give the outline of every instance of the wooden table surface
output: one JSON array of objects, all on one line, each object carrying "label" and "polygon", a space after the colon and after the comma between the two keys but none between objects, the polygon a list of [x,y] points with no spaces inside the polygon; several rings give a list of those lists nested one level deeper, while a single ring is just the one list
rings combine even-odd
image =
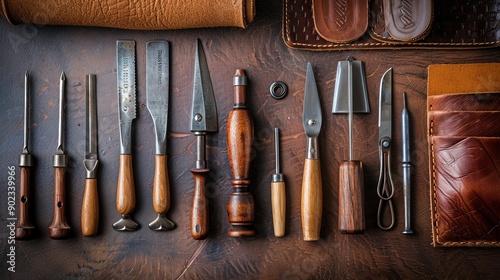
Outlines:
[{"label": "wooden table surface", "polygon": [[[500,273],[500,250],[492,248],[432,248],[431,243],[427,141],[426,136],[426,88],[427,68],[430,64],[487,62],[500,61],[499,49],[459,51],[434,50],[313,52],[292,50],[284,45],[281,35],[281,1],[257,1],[256,19],[247,29],[223,28],[164,31],[134,31],[100,28],[21,25],[13,26],[0,18],[0,82],[1,142],[0,183],[6,187],[9,167],[14,165],[19,175],[18,158],[22,148],[24,72],[28,70],[32,78],[31,152],[36,159],[32,188],[33,217],[37,230],[36,239],[8,244],[7,188],[0,190],[0,279],[120,278],[215,279],[303,279],[307,278],[362,279],[425,279],[496,279]],[[338,229],[338,166],[347,156],[347,115],[331,115],[337,62],[350,56],[364,62],[372,114],[354,116],[354,153],[365,165],[366,232],[358,235],[342,235]],[[226,120],[232,105],[232,76],[237,68],[245,69],[249,79],[248,104],[256,126],[251,173],[251,190],[255,199],[257,236],[238,240],[228,237],[226,202],[232,190],[226,143]],[[168,147],[172,205],[168,215],[178,226],[174,231],[154,232],[146,225],[156,217],[152,205],[152,190],[154,159],[154,128],[146,105],[145,82],[145,42],[155,39],[165,39],[171,43],[171,76]],[[208,164],[212,170],[208,182],[211,230],[210,236],[204,241],[193,240],[190,235],[189,220],[193,189],[193,179],[190,169],[194,167],[196,150],[195,138],[190,131],[191,96],[196,38],[200,38],[204,46],[214,88],[219,118],[219,132],[208,136]],[[134,39],[137,44],[137,117],[133,125],[133,150],[137,203],[133,216],[142,226],[137,232],[117,232],[111,226],[119,217],[115,204],[119,149],[115,48],[116,39]],[[302,125],[303,96],[307,61],[312,63],[322,104],[323,125],[319,139],[324,201],[321,237],[318,242],[306,242],[301,239],[300,198],[306,139]],[[376,224],[377,195],[376,190],[379,169],[377,138],[378,92],[381,75],[391,67],[394,71],[394,142],[391,166],[396,190],[394,201],[397,223],[393,231],[381,231]],[[85,175],[82,162],[85,148],[85,74],[97,74],[99,145],[99,191],[100,213],[99,234],[93,238],[81,236],[80,213]],[[50,240],[47,228],[52,220],[53,190],[52,157],[56,149],[57,137],[59,76],[62,70],[67,75],[67,98],[66,151],[70,158],[67,185],[67,205],[72,234],[68,240]],[[402,189],[400,116],[403,91],[408,92],[408,107],[411,113],[414,172],[412,182],[414,235],[403,236],[403,193]],[[286,178],[287,196],[286,237],[276,238],[273,233],[270,197],[270,181],[274,168],[273,127],[279,127],[282,132],[282,170]],[[289,87],[288,97],[276,101],[268,93],[269,84],[278,80],[284,81]],[[15,274],[7,270],[10,246],[15,246]]]}]

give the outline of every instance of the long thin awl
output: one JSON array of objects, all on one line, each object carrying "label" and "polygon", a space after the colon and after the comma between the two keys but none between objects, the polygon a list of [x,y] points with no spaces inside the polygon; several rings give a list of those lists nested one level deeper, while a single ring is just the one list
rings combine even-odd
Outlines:
[{"label": "long thin awl", "polygon": [[318,137],[321,129],[322,121],[321,109],[319,96],[311,64],[308,62],[307,67],[303,109],[303,124],[306,136],[307,136],[306,155],[302,185],[301,212],[303,239],[306,241],[319,241],[322,216],[322,207],[323,203],[321,170],[318,147]]},{"label": "long thin awl", "polygon": [[56,153],[53,158],[54,176],[54,213],[52,222],[49,228],[49,236],[53,239],[62,239],[68,237],[70,233],[70,227],[67,222],[66,215],[66,177],[65,170],[67,166],[68,159],[64,152],[64,140],[65,118],[64,114],[65,102],[65,94],[66,78],[64,72],[62,72],[60,78],[59,107],[58,143]]},{"label": "long thin awl", "polygon": [[214,94],[209,71],[201,41],[197,40],[194,68],[194,74],[192,104],[191,121],[191,130],[196,137],[197,144],[196,145],[197,155],[195,168],[191,169],[194,179],[194,190],[192,207],[191,212],[191,234],[194,239],[205,239],[209,233],[209,213],[208,200],[205,193],[205,184],[210,170],[207,165],[206,158],[206,135],[210,132],[214,132],[218,131],[218,124],[217,111]]},{"label": "long thin awl", "polygon": [[131,133],[132,129],[132,122],[136,117],[136,100],[135,41],[129,40],[118,40],[116,45],[117,57],[117,76],[119,115],[120,141],[120,161],[116,197],[116,206],[118,211],[121,215],[121,219],[113,224],[114,229],[120,231],[134,231],[139,228],[139,224],[132,219],[130,215],[133,211],[135,207],[135,190],[132,161],[132,147],[131,143],[132,137]]},{"label": "long thin awl", "polygon": [[170,230],[175,228],[175,224],[165,217],[170,207],[170,189],[167,162],[166,148],[169,101],[169,43],[166,41],[148,41],[146,48],[146,83],[147,107],[152,117],[155,129],[156,141],[155,169],[154,173],[153,190],[153,208],[158,215],[156,219],[148,225],[151,230],[161,231]]},{"label": "long thin awl", "polygon": [[81,231],[84,236],[93,236],[97,234],[99,218],[99,209],[97,185],[98,146],[97,113],[96,76],[92,74],[86,76],[86,139],[85,158],[83,162],[86,170],[86,176],[81,213]]},{"label": "long thin awl", "polygon": [[16,239],[29,239],[33,236],[34,228],[30,215],[31,195],[30,197],[31,185],[31,169],[33,161],[33,158],[29,150],[29,142],[30,135],[29,131],[30,121],[29,109],[30,104],[29,77],[27,70],[25,74],[24,105],[24,122],[23,147],[19,162],[20,170],[20,174],[19,215],[16,226]]},{"label": "long thin awl", "polygon": [[404,213],[405,217],[404,224],[404,228],[401,234],[409,235],[414,233],[412,229],[411,222],[411,158],[410,135],[410,130],[409,113],[407,108],[406,95],[406,91],[403,94],[403,99],[404,105],[401,116],[402,124],[402,161],[403,181],[404,203]]}]

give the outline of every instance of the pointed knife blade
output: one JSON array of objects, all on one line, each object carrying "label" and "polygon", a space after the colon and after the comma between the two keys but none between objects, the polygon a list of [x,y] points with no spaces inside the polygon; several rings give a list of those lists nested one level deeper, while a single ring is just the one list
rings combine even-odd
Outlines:
[{"label": "pointed knife blade", "polygon": [[389,68],[384,74],[381,80],[380,88],[379,105],[379,117],[378,121],[379,133],[379,139],[386,137],[391,138],[392,134],[392,68]]},{"label": "pointed knife blade", "polygon": [[131,131],[132,121],[136,116],[136,83],[135,79],[136,74],[135,67],[135,41],[131,40],[118,40],[116,45],[117,57],[117,85],[118,89],[119,111],[120,141],[120,154],[131,154]]},{"label": "pointed knife blade", "polygon": [[217,111],[214,94],[209,71],[202,45],[200,39],[197,42],[195,57],[194,77],[192,107],[191,122],[191,132],[214,132],[218,131],[218,124]]},{"label": "pointed knife blade", "polygon": [[146,48],[146,83],[147,107],[152,117],[155,128],[156,140],[156,155],[166,155],[167,126],[168,120],[169,96],[169,44],[167,41],[159,40],[157,41],[148,41]]},{"label": "pointed knife blade", "polygon": [[303,124],[305,132],[308,137],[317,137],[320,132],[322,123],[322,119],[320,103],[317,87],[315,80],[314,75],[311,64],[308,62],[307,66],[306,79],[304,98],[303,111]]}]

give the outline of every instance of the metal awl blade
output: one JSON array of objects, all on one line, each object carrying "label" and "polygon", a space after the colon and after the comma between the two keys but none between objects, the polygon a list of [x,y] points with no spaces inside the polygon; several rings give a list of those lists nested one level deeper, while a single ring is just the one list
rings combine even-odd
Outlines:
[{"label": "metal awl blade", "polygon": [[192,103],[191,126],[191,131],[196,132],[214,132],[218,131],[218,126],[217,111],[213,89],[209,71],[202,45],[200,40],[198,40],[196,48],[194,73],[193,96]]},{"label": "metal awl blade", "polygon": [[167,126],[168,122],[169,96],[169,44],[167,41],[159,40],[157,41],[148,41],[146,48],[146,83],[147,107],[152,117],[155,128],[156,140],[156,155],[166,155]]},{"label": "metal awl blade", "polygon": [[315,80],[314,75],[311,64],[308,62],[307,67],[306,80],[304,97],[303,114],[303,124],[305,132],[308,137],[317,137],[320,132],[322,123],[322,119],[320,103],[317,87]]},{"label": "metal awl blade", "polygon": [[86,76],[87,83],[86,98],[86,113],[87,117],[86,122],[86,141],[85,154],[84,165],[86,169],[87,173],[86,178],[95,178],[95,168],[97,164],[98,160],[98,142],[97,121],[96,80],[96,75],[90,74]]}]

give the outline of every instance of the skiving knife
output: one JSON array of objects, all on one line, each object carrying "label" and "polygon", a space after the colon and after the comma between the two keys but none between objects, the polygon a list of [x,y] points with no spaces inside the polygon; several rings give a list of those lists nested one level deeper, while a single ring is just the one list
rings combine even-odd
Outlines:
[{"label": "skiving knife", "polygon": [[214,132],[218,131],[218,126],[217,111],[212,84],[207,63],[201,42],[197,40],[194,68],[193,92],[191,121],[191,130],[197,138],[197,156],[195,168],[191,169],[194,179],[194,191],[193,202],[191,212],[191,234],[194,239],[204,239],[208,236],[209,230],[209,213],[208,200],[205,193],[205,183],[210,170],[207,166],[206,157],[206,144],[205,139],[208,132]]},{"label": "skiving knife", "polygon": [[116,45],[117,59],[117,80],[118,94],[119,116],[120,144],[120,160],[116,198],[117,211],[121,214],[121,219],[112,225],[114,229],[120,231],[136,231],[140,225],[130,217],[135,207],[135,190],[132,164],[131,141],[131,136],[132,122],[136,115],[135,51],[135,41],[129,40],[118,40]]},{"label": "skiving knife", "polygon": [[306,241],[314,241],[319,240],[322,216],[322,181],[318,147],[319,147],[317,138],[320,132],[322,123],[322,119],[320,103],[318,92],[311,64],[309,62],[307,65],[306,79],[303,109],[303,124],[307,140],[307,147],[302,186],[301,211],[303,238]]},{"label": "skiving knife", "polygon": [[148,41],[146,48],[146,83],[147,107],[152,117],[155,129],[156,139],[155,165],[153,187],[153,208],[158,215],[156,219],[149,224],[150,229],[158,231],[163,231],[170,230],[175,228],[175,224],[166,218],[166,214],[170,207],[170,189],[167,162],[166,147],[169,99],[169,43],[166,41],[159,40],[157,41]]}]

